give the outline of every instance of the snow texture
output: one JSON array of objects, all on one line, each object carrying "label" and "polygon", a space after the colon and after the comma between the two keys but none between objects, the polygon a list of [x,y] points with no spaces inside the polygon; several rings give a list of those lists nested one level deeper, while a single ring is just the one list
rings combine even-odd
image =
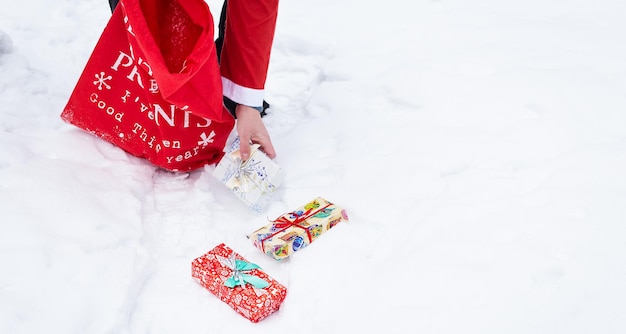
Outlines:
[{"label": "snow texture", "polygon": [[[265,97],[273,106],[265,120],[287,178],[264,214],[254,213],[211,175],[214,165],[185,175],[166,172],[64,122],[60,114],[110,14],[106,0],[33,1],[4,3],[0,18],[0,333],[94,334],[127,333],[334,333],[541,334],[626,333],[626,19],[626,3],[622,0],[535,0],[521,1],[403,0],[372,1],[282,0]],[[288,287],[288,295],[280,310],[256,325],[241,317],[192,279],[190,262],[222,241]],[[278,263],[255,248],[245,236],[279,214],[292,210],[320,195],[347,209],[351,221],[340,224],[288,260]],[[216,17],[222,1],[209,0]]]}]

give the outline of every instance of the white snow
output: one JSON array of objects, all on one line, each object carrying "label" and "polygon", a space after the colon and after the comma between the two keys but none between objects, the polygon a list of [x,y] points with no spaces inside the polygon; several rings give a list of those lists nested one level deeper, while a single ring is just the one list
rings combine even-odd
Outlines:
[{"label": "white snow", "polygon": [[[4,3],[0,17],[0,333],[331,333],[435,333],[439,334],[592,333],[626,333],[626,42],[626,2],[618,0],[439,1],[282,0],[265,98],[274,106],[266,121],[278,154],[276,161],[288,175],[269,209],[260,215],[249,210],[211,175],[214,165],[188,174],[168,173],[62,121],[59,116],[110,14],[106,0],[31,1]],[[288,295],[279,312],[253,325],[192,280],[190,262],[222,241],[288,287]],[[282,213],[296,208],[319,195],[347,209],[351,221],[340,224],[285,262],[276,262],[252,246],[246,235]],[[209,0],[217,17],[222,1]]]}]

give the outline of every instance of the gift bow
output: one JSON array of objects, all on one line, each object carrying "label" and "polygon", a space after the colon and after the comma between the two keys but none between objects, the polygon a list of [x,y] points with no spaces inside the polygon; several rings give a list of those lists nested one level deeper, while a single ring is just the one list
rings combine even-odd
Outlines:
[{"label": "gift bow", "polygon": [[[305,231],[310,244],[314,240],[307,226],[300,225],[308,219],[323,211],[334,204],[328,202],[326,205],[308,209],[304,212],[298,212],[296,211],[281,215],[273,221],[273,227],[277,230],[272,233],[263,237],[259,240],[261,244],[261,249],[265,249],[265,241],[271,239],[278,234],[283,232],[292,227],[299,228]],[[294,217],[291,219],[287,218],[289,217]]]},{"label": "gift bow", "polygon": [[[232,189],[239,188],[243,192],[248,192],[250,189],[250,183],[255,184],[253,176],[255,172],[255,167],[262,162],[258,161],[253,162],[253,159],[241,160],[240,151],[236,150],[227,155],[232,162],[237,166],[235,171],[226,183],[227,186]],[[250,157],[251,157],[260,146],[258,143],[251,146],[251,152]],[[258,187],[262,187],[259,183]]]},{"label": "gift bow", "polygon": [[239,285],[245,288],[246,283],[250,284],[256,288],[262,289],[269,286],[268,282],[258,277],[253,275],[247,274],[245,272],[261,268],[257,265],[243,260],[235,259],[234,254],[229,258],[225,259],[224,263],[227,267],[233,271],[231,276],[224,282],[224,285],[230,288],[233,288]]}]

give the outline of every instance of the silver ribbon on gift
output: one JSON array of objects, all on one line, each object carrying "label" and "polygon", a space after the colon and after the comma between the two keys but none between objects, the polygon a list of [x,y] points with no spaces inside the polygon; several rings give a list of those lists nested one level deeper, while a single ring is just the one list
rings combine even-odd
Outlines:
[{"label": "silver ribbon on gift", "polygon": [[256,161],[251,158],[261,145],[255,144],[251,146],[251,151],[250,158],[244,161],[241,159],[240,150],[236,150],[226,155],[236,167],[234,171],[226,183],[225,183],[229,188],[238,190],[245,194],[255,187],[257,187],[264,192],[269,191],[271,186],[266,180],[257,180],[256,173],[258,172],[256,167],[262,162],[260,161]]},{"label": "silver ribbon on gift", "polygon": [[246,273],[256,269],[260,269],[259,265],[242,260],[236,259],[235,255],[233,252],[229,258],[223,258],[219,259],[222,265],[232,270],[232,273],[223,284],[230,288],[234,288],[237,286],[241,286],[242,288],[246,288],[246,284],[251,284],[254,288],[261,289],[268,287],[269,283],[259,277]]}]

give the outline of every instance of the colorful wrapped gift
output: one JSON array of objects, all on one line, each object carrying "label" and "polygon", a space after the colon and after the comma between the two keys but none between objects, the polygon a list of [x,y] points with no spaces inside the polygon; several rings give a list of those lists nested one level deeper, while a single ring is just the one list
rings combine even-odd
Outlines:
[{"label": "colorful wrapped gift", "polygon": [[244,317],[255,323],[259,321],[278,310],[286,295],[286,288],[264,272],[255,264],[247,262],[244,258],[222,243],[204,255],[195,259],[192,263],[192,276],[203,286]]},{"label": "colorful wrapped gift", "polygon": [[302,249],[311,243],[323,233],[334,227],[337,223],[349,220],[345,210],[339,207],[323,198],[319,197],[292,212],[280,216],[273,221],[250,234],[248,238],[252,240],[254,245],[262,251],[277,260],[281,260]]},{"label": "colorful wrapped gift", "polygon": [[243,201],[253,210],[257,212],[261,212],[265,209],[274,193],[282,182],[285,175],[283,170],[272,160],[260,150],[258,144],[252,145],[250,157],[246,160],[242,161],[239,148],[241,144],[238,137],[225,152],[224,156],[217,165],[213,173],[213,175],[219,179],[224,184],[239,198]]}]

